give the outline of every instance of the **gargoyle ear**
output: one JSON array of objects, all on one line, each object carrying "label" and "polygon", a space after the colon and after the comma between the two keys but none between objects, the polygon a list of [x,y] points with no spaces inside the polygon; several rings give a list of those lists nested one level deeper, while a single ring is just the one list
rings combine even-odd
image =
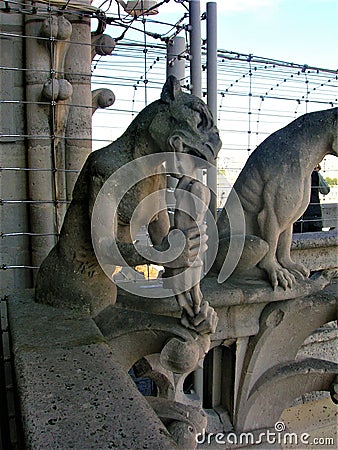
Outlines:
[{"label": "gargoyle ear", "polygon": [[178,80],[175,76],[171,75],[170,75],[164,85],[162,91],[161,95],[161,99],[164,103],[168,103],[171,101],[175,100],[182,92],[180,84]]}]

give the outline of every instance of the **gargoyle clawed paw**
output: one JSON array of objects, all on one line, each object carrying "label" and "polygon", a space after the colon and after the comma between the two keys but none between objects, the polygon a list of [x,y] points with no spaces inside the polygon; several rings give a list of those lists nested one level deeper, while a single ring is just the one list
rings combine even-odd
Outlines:
[{"label": "gargoyle clawed paw", "polygon": [[310,274],[310,270],[302,264],[300,263],[296,263],[291,260],[287,262],[281,262],[281,265],[292,274],[297,278],[299,278],[298,277],[302,279],[307,278]]},{"label": "gargoyle clawed paw", "polygon": [[218,317],[216,311],[211,307],[207,301],[203,301],[200,308],[200,312],[192,317],[187,314],[185,310],[183,310],[181,321],[182,325],[190,329],[192,329],[201,334],[215,333],[218,321]]},{"label": "gargoyle clawed paw", "polygon": [[263,264],[261,262],[260,267],[265,270],[268,276],[272,286],[275,291],[279,285],[285,290],[288,288],[292,288],[296,281],[295,277],[288,269],[284,268],[277,262],[273,262],[268,264],[267,263]]}]

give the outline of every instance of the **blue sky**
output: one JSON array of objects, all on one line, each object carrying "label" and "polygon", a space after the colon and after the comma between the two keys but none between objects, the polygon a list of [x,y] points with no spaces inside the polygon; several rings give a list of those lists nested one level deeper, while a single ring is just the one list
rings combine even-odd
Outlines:
[{"label": "blue sky", "polygon": [[[218,18],[218,48],[246,53],[302,64],[306,64],[323,68],[338,69],[338,0],[217,0]],[[159,8],[159,14],[152,18],[173,23],[186,11],[183,6],[173,0]],[[205,11],[206,0],[201,0],[201,12]],[[117,7],[113,1],[110,11],[115,12]],[[92,4],[99,4],[95,0]]]},{"label": "blue sky", "polygon": [[[338,69],[338,0],[217,0],[218,18],[218,48],[268,58],[334,70]],[[185,7],[173,0],[161,6],[158,14],[149,18],[155,20],[174,24],[186,11]],[[148,31],[163,33],[169,27],[157,26],[149,22],[146,25]],[[131,30],[126,35],[126,39],[142,39],[141,33],[136,33]],[[108,27],[107,32],[116,37],[122,32],[114,27]],[[131,98],[133,93],[124,94],[121,87],[116,94],[117,98],[124,97]],[[109,8],[109,13],[117,13],[117,4],[113,0]],[[206,0],[201,0],[201,12],[206,11]],[[202,37],[206,37],[205,28],[206,22],[202,21]],[[335,157],[331,167],[337,170],[337,161]],[[99,0],[94,0],[92,4],[97,6],[103,3]],[[108,0],[102,7],[104,11],[109,4]],[[141,21],[138,21],[140,29],[142,27]],[[223,142],[228,142],[225,136]],[[119,107],[116,101],[115,108]]]},{"label": "blue sky", "polygon": [[337,48],[338,40],[338,1],[332,0],[261,0],[256,7],[253,6],[257,1],[243,1],[243,9],[230,11],[223,10],[221,4],[237,2],[228,0],[218,1],[219,13],[219,31],[218,46],[261,56],[265,56],[292,62],[301,63],[334,69],[338,68],[338,52]]}]

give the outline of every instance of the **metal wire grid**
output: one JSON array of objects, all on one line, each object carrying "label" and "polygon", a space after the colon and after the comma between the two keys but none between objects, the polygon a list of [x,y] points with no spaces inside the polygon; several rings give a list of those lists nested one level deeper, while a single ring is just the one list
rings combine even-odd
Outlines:
[{"label": "metal wire grid", "polygon": [[[233,52],[220,51],[218,61],[218,125],[222,135],[223,147],[221,154],[221,165],[228,165],[234,174],[239,171],[249,153],[269,134],[294,119],[300,114],[337,105],[337,72],[329,70],[267,59]],[[126,41],[117,47],[111,56],[95,58],[92,67],[92,88],[105,87],[113,89],[118,99],[114,105],[107,110],[98,111],[94,117],[93,135],[93,144],[97,149],[102,143],[112,141],[121,134],[135,115],[145,106],[145,102],[157,99],[165,78],[166,50],[165,44]],[[22,198],[18,199],[0,199],[0,207],[9,207],[16,204],[42,203],[53,204],[56,209],[59,203],[68,203],[65,199],[54,198],[39,201]],[[56,173],[70,171],[63,168],[54,167],[36,168],[3,166],[0,171],[12,172],[14,184],[16,174],[22,172],[26,173],[31,171]],[[19,236],[39,237],[47,235],[29,231],[1,230],[1,238],[11,238]],[[21,132],[6,134],[1,131],[0,139],[23,139],[35,137]],[[0,99],[2,105],[11,104],[14,108],[29,104],[20,98]],[[36,38],[36,36],[28,36],[5,32],[1,32],[0,37],[21,40]],[[1,269],[38,268],[27,264],[2,264]],[[29,69],[1,65],[0,71],[27,72]],[[50,135],[36,137],[50,139],[51,149],[57,136],[53,127]],[[56,105],[54,101],[35,103],[47,106],[53,111]],[[147,101],[144,96],[145,88],[148,92]],[[82,108],[88,108],[88,106],[70,104]],[[102,127],[108,137],[102,137]],[[44,73],[49,77],[53,69]],[[205,56],[201,68],[205,69]],[[40,37],[41,41],[49,39]],[[73,139],[70,135],[65,139]],[[45,12],[51,15],[51,10]],[[204,79],[204,93],[206,84]]]}]

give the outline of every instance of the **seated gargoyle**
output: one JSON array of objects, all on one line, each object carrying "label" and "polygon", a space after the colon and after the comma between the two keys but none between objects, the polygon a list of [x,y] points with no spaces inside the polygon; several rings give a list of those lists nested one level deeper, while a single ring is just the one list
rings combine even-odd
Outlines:
[{"label": "seated gargoyle", "polygon": [[[305,114],[271,135],[258,146],[249,158],[234,185],[226,204],[221,213],[217,224],[219,232],[220,244],[213,271],[219,274],[219,281],[223,282],[233,269],[242,274],[256,267],[262,269],[274,289],[280,286],[285,289],[292,287],[297,277],[302,278],[309,276],[309,270],[301,264],[293,262],[290,255],[293,224],[304,212],[310,200],[311,171],[328,153],[337,156],[337,108],[331,109]],[[224,263],[231,240],[243,249],[242,256],[234,262],[234,267],[226,267]],[[229,216],[237,207],[236,216],[230,225]]]},{"label": "seated gargoyle", "polygon": [[[71,203],[67,211],[58,242],[42,264],[38,273],[36,287],[36,301],[62,307],[74,309],[95,315],[109,305],[116,303],[116,287],[103,270],[94,250],[92,239],[92,215],[98,195],[108,179],[120,169],[137,160],[137,165],[133,166],[137,173],[138,181],[126,191],[118,205],[112,228],[115,233],[115,243],[119,251],[120,255],[110,252],[108,244],[106,257],[110,265],[121,265],[121,255],[126,265],[133,267],[140,264],[161,262],[147,257],[147,247],[140,253],[134,244],[130,228],[132,220],[140,225],[148,226],[148,231],[153,247],[159,254],[166,253],[170,244],[168,237],[170,230],[168,211],[162,194],[154,198],[158,203],[155,208],[156,213],[149,218],[149,210],[145,207],[138,207],[144,199],[159,191],[163,193],[166,186],[166,173],[162,165],[167,162],[168,154],[190,155],[200,161],[214,165],[221,143],[218,132],[208,108],[202,100],[195,96],[182,92],[179,82],[175,77],[170,76],[164,86],[159,100],[152,103],[139,113],[121,137],[111,144],[90,154],[76,182]],[[171,269],[189,267],[198,254],[206,250],[206,228],[197,226],[182,230],[186,239],[182,252],[172,261],[165,261],[163,265]],[[187,298],[179,305],[188,312],[199,310],[200,303],[199,290],[195,289],[196,299],[192,293],[189,306]],[[152,175],[148,176],[143,160],[151,154]],[[108,193],[113,198],[118,188]],[[105,210],[98,210],[98,214],[104,216]],[[189,172],[180,175],[192,176]]]}]

